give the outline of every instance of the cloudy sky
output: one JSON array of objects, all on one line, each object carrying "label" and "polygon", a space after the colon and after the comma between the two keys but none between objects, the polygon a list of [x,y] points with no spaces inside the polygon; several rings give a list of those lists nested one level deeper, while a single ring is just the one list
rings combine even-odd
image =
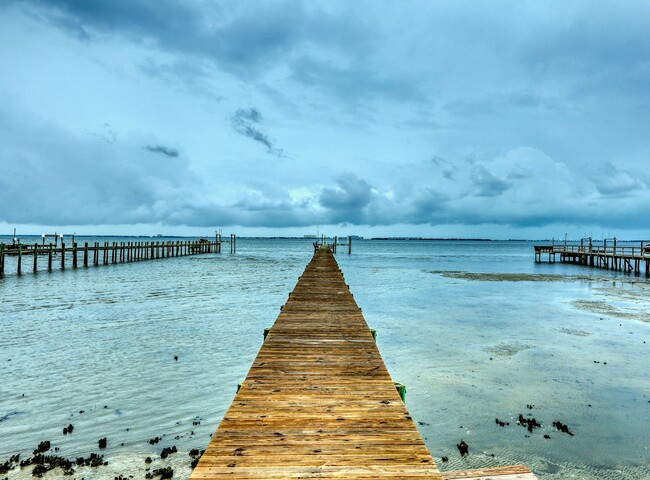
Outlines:
[{"label": "cloudy sky", "polygon": [[37,234],[54,229],[93,234],[209,234],[216,229],[246,235],[357,234],[371,236],[416,236],[518,238],[583,237],[650,238],[650,2],[645,0],[503,1],[401,1],[25,0],[1,0],[0,11],[0,235],[17,231]]}]

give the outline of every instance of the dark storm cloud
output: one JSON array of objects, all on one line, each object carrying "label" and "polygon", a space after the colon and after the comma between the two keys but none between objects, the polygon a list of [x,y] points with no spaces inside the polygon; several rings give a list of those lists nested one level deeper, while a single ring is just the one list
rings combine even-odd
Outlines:
[{"label": "dark storm cloud", "polygon": [[327,217],[331,223],[340,223],[344,222],[357,223],[368,223],[369,219],[367,208],[372,201],[374,196],[372,187],[367,181],[352,174],[340,175],[336,180],[334,186],[323,188],[318,197],[318,203],[329,212]]},{"label": "dark storm cloud", "polygon": [[474,186],[476,187],[475,194],[480,197],[492,197],[500,195],[504,192],[511,186],[510,182],[500,178],[485,168],[480,166],[479,167],[473,177]]},{"label": "dark storm cloud", "polygon": [[[199,93],[209,93],[200,83],[202,71],[189,64],[206,58],[217,67],[247,81],[264,76],[270,68],[283,67],[290,69],[288,77],[302,84],[345,99],[383,97],[409,101],[425,101],[420,85],[402,77],[403,73],[390,69],[378,69],[369,59],[382,32],[373,32],[371,26],[345,10],[321,8],[293,0],[256,3],[254,8],[247,8],[247,4],[194,3],[177,0],[148,1],[144,0],[96,0],[88,2],[81,0],[8,0],[54,26],[84,41],[104,41],[107,36],[113,36],[177,55],[187,67],[183,72],[170,65],[158,66],[151,62],[143,66],[146,72],[169,79],[170,75],[201,86]],[[344,66],[334,66],[328,58],[329,54],[348,58]],[[311,50],[316,45],[319,53]],[[329,52],[323,59],[322,51]]]},{"label": "dark storm cloud", "polygon": [[610,197],[626,197],[634,194],[637,190],[649,188],[637,176],[621,168],[616,167],[613,163],[608,162],[600,168],[594,180],[595,185],[597,189],[602,195]]},{"label": "dark storm cloud", "polygon": [[338,178],[334,187],[327,187],[322,190],[319,197],[319,202],[323,207],[334,210],[359,210],[364,208],[370,201],[372,197],[372,187],[368,182],[354,175],[345,175]]},{"label": "dark storm cloud", "polygon": [[122,36],[140,43],[154,43],[163,50],[178,53],[205,56],[241,73],[256,70],[281,55],[291,50],[301,31],[303,21],[308,20],[301,4],[297,2],[262,3],[250,10],[231,5],[227,8],[218,3],[200,5],[180,0],[162,0],[155,2],[143,0],[61,0],[53,1],[31,0],[24,2],[13,1],[23,8],[32,8],[34,14],[79,38],[93,40],[107,34]]},{"label": "dark storm cloud", "polygon": [[157,153],[171,158],[175,158],[179,156],[179,152],[176,149],[162,145],[146,145],[145,150],[153,153]]},{"label": "dark storm cloud", "polygon": [[257,142],[265,146],[268,152],[278,156],[282,156],[282,150],[276,148],[269,137],[259,129],[258,125],[261,123],[262,119],[261,113],[256,108],[252,108],[248,109],[238,109],[231,118],[231,123],[233,128],[236,132]]}]

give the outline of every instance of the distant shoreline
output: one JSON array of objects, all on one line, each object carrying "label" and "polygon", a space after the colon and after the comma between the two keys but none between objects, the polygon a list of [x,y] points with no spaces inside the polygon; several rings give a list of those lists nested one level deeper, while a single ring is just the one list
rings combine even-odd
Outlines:
[{"label": "distant shoreline", "polygon": [[[479,238],[447,237],[416,237],[412,236],[398,237],[374,237],[366,238],[364,237],[352,236],[353,241],[419,241],[440,242],[444,241],[459,242],[541,242],[539,243],[552,242],[559,244],[564,243],[564,240],[552,239],[501,239]],[[212,236],[198,235],[132,235],[110,234],[75,234],[74,238],[108,238],[157,239],[161,241],[164,239],[177,239],[212,238]],[[317,237],[291,236],[239,236],[238,234],[237,239],[266,240],[297,240],[312,241]],[[23,239],[42,239],[42,235],[34,234],[30,235],[22,235],[17,237]],[[14,235],[0,235],[0,243],[7,243],[2,240],[12,241]],[[643,241],[638,239],[618,239],[618,242],[630,243]],[[580,243],[580,240],[570,239],[566,242],[573,244]],[[326,240],[332,240],[334,237],[325,237]],[[339,236],[340,239],[345,239],[345,236]],[[65,235],[66,239],[73,235]]]}]

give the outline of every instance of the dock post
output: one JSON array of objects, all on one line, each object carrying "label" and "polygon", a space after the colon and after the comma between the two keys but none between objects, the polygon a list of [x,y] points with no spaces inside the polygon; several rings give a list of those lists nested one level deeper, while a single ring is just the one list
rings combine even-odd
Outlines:
[{"label": "dock post", "polygon": [[104,265],[107,265],[108,263],[108,242],[104,242],[104,250],[103,261]]},{"label": "dock post", "polygon": [[73,269],[76,269],[78,265],[77,244],[76,242],[73,242],[73,248],[72,252],[73,256]]},{"label": "dock post", "polygon": [[4,275],[4,264],[5,256],[4,251],[5,247],[3,242],[1,245],[0,243],[0,277]]},{"label": "dock post", "polygon": [[33,265],[33,272],[35,273],[37,272],[37,268],[38,248],[38,244],[37,241],[34,245]]},{"label": "dock post", "polygon": [[84,245],[84,250],[83,263],[84,267],[88,267],[88,242],[85,242]]},{"label": "dock post", "polygon": [[52,263],[53,251],[53,247],[51,243],[49,243],[48,262],[48,271],[52,272]]},{"label": "dock post", "polygon": [[334,240],[332,246],[332,251],[335,255],[336,254],[336,250],[338,241],[338,237],[336,236],[334,236]]},{"label": "dock post", "polygon": [[348,236],[348,254],[351,254],[352,250],[352,237],[350,236]]},{"label": "dock post", "polygon": [[65,270],[65,244],[62,240],[61,253],[61,270]]},{"label": "dock post", "polygon": [[17,274],[20,275],[21,273],[22,253],[22,246],[19,242],[18,245],[18,249],[17,270]]},{"label": "dock post", "polygon": [[403,384],[396,382],[394,382],[395,387],[399,394],[403,402],[405,403],[406,393],[406,386]]}]

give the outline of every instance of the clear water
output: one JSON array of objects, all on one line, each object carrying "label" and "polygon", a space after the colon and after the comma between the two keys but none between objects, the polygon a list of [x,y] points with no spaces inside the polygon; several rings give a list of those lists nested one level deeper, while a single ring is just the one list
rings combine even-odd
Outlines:
[{"label": "clear water", "polygon": [[[650,280],[632,275],[563,264],[534,264],[532,242],[503,242],[356,241],[353,254],[339,253],[336,257],[370,326],[378,331],[378,345],[393,378],[407,385],[407,405],[441,470],[524,463],[542,479],[650,479]],[[76,478],[113,478],[119,474],[143,478],[147,468],[173,466],[176,478],[187,478],[190,472],[190,448],[205,448],[262,343],[262,329],[271,325],[312,254],[310,240],[239,239],[237,254],[223,253],[63,271],[15,274],[9,258],[6,275],[0,282],[0,463],[19,452],[25,459],[41,440],[50,440],[61,456],[73,458],[94,452],[104,454],[108,467],[78,469]],[[543,426],[531,433],[515,423],[519,414],[534,416]],[[462,439],[470,445],[470,455],[461,459],[455,445]],[[31,478],[31,468],[11,471],[7,478]],[[179,452],[162,461],[159,456],[162,448],[175,445]],[[551,424],[557,420],[567,424],[575,436],[557,431]],[[99,451],[97,440],[107,437],[108,447]],[[63,435],[62,428],[73,423],[73,434]],[[495,417],[511,424],[503,428],[495,423]],[[157,445],[149,445],[148,439],[163,437]],[[52,471],[45,478],[57,478],[62,472]],[[148,456],[155,460],[150,466],[143,461]]]}]

